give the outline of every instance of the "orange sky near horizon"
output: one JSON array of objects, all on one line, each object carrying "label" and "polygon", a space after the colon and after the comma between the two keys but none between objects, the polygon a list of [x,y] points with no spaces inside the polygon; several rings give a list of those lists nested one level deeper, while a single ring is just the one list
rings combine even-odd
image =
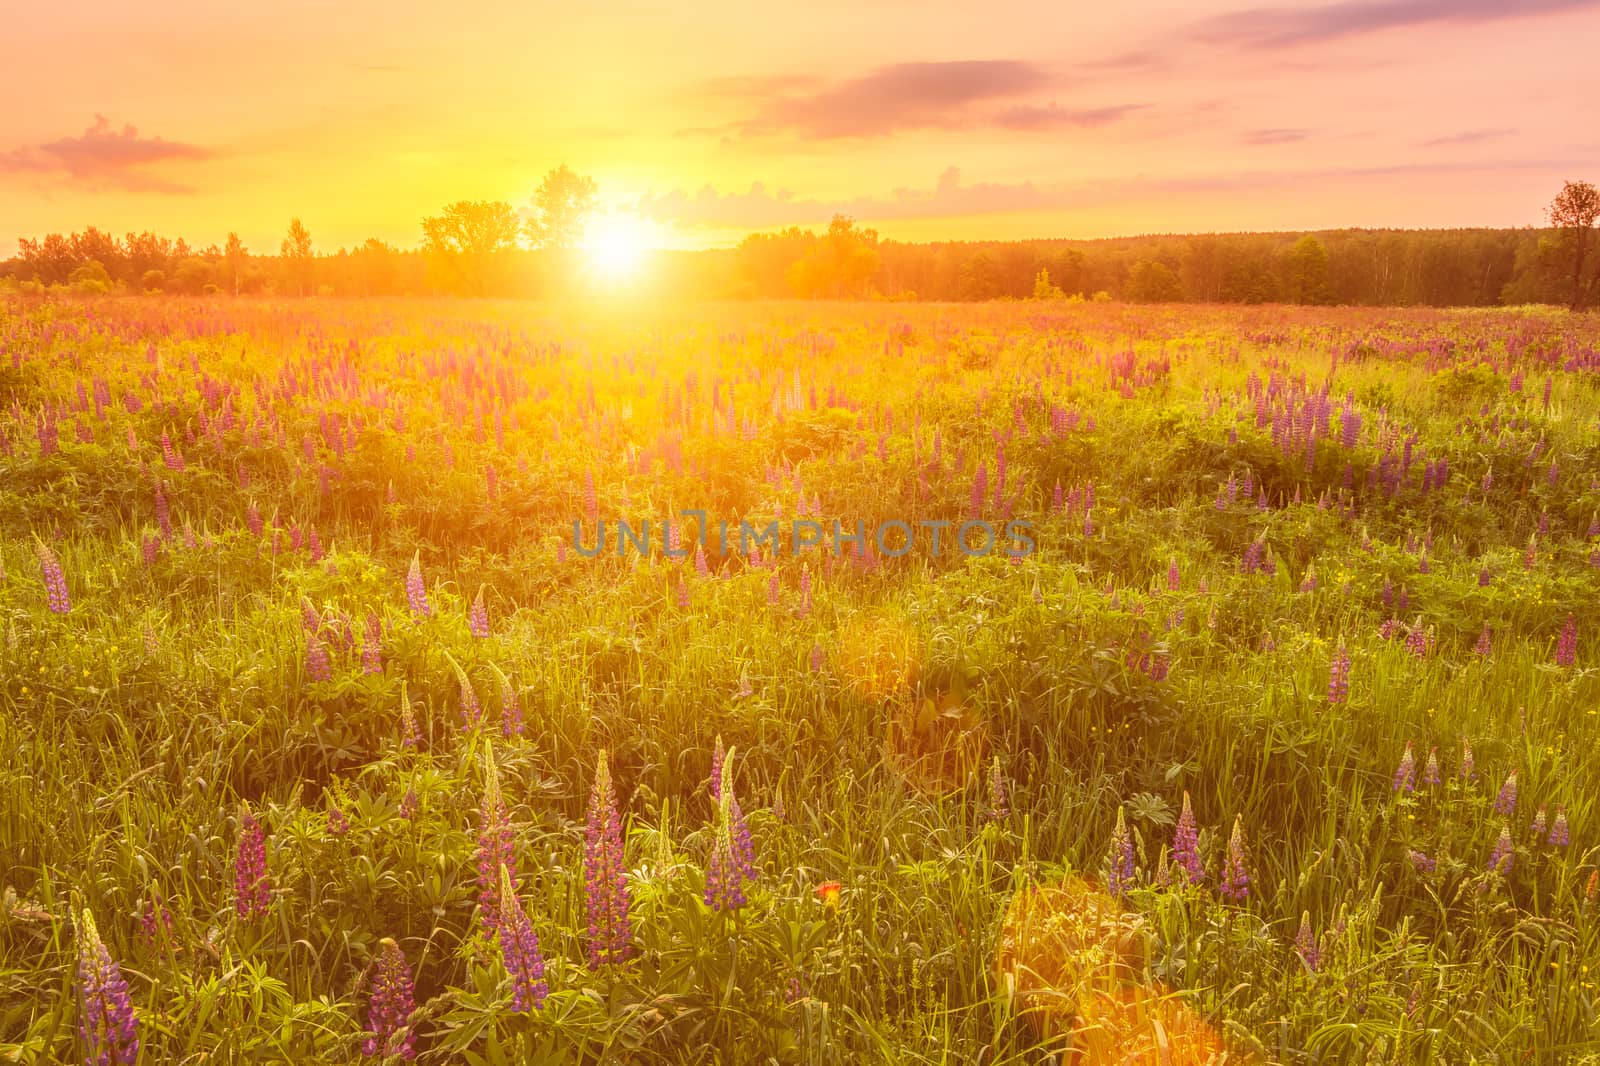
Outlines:
[{"label": "orange sky near horizon", "polygon": [[545,171],[563,162],[597,179],[607,209],[642,215],[665,247],[730,244],[752,229],[823,225],[839,211],[900,240],[1102,236],[1138,233],[1397,226],[1535,225],[1563,179],[1600,180],[1600,94],[1595,93],[1593,43],[1600,40],[1600,0],[1370,0],[1270,4],[1141,0],[1115,7],[895,0],[822,1],[791,13],[715,0],[688,9],[657,3],[563,5],[488,3],[446,8],[408,0],[230,9],[196,0],[126,4],[23,1],[6,14],[0,98],[23,103],[0,112],[0,257],[20,238],[95,225],[117,234],[148,228],[203,247],[237,230],[252,250],[274,253],[290,216],[303,218],[320,252],[378,237],[408,248],[420,240],[420,218],[457,199],[502,199],[522,208]]}]

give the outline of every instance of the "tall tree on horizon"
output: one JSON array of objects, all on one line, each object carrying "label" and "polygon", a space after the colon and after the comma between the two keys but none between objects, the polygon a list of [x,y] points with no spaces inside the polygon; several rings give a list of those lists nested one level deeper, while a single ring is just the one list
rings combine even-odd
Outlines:
[{"label": "tall tree on horizon", "polygon": [[311,237],[299,218],[295,217],[291,219],[287,235],[281,245],[281,253],[287,273],[296,281],[299,295],[303,297],[312,266]]},{"label": "tall tree on horizon", "polygon": [[1547,209],[1551,226],[1561,231],[1568,244],[1567,253],[1571,258],[1571,290],[1570,309],[1575,312],[1581,310],[1584,298],[1583,272],[1587,257],[1590,234],[1600,216],[1600,190],[1588,182],[1565,181],[1561,191]]},{"label": "tall tree on horizon", "polygon": [[444,208],[441,214],[423,219],[424,250],[432,261],[453,278],[471,295],[482,295],[493,289],[504,273],[506,254],[517,248],[520,227],[512,205],[502,202],[459,201]]},{"label": "tall tree on horizon", "polygon": [[247,258],[247,253],[238,234],[230,231],[227,236],[224,257],[227,264],[232,281],[234,295],[238,296],[240,289],[242,272]]},{"label": "tall tree on horizon", "polygon": [[533,197],[534,216],[527,223],[528,237],[533,244],[542,248],[568,251],[577,245],[589,218],[597,207],[598,190],[593,178],[576,174],[565,163],[547,173]]}]

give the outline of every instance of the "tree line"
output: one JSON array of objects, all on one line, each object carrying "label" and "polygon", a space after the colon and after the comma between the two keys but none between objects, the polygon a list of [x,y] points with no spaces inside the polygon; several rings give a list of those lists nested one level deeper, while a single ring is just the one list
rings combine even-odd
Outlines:
[{"label": "tree line", "polygon": [[[1600,212],[1600,192],[1587,182],[1568,182],[1547,209],[1548,227],[1515,229],[1391,230],[1347,229],[1311,232],[1141,236],[1115,239],[907,243],[881,239],[876,231],[839,215],[821,232],[796,227],[748,236],[734,248],[659,254],[658,289],[675,295],[729,298],[873,298],[954,301],[1108,299],[1167,302],[1476,306],[1548,302],[1578,309],[1600,304],[1600,256],[1590,248]],[[421,221],[421,246],[405,250],[376,239],[319,255],[305,226],[294,218],[276,255],[251,253],[233,233],[223,245],[199,249],[145,231],[117,239],[97,229],[21,242],[17,256],[0,265],[0,280],[31,289],[63,286],[77,291],[360,296],[449,294],[510,297],[547,295],[568,284],[577,268],[573,253],[598,203],[596,183],[563,165],[545,176],[525,216],[505,202],[460,201]]]}]

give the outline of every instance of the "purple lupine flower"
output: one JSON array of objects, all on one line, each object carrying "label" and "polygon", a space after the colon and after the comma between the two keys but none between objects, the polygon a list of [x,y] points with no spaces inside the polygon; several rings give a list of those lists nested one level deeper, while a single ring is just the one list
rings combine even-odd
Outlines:
[{"label": "purple lupine flower", "polygon": [[1393,792],[1414,792],[1416,772],[1412,741],[1407,740],[1403,755],[1393,775]]},{"label": "purple lupine flower", "polygon": [[1488,869],[1492,872],[1504,875],[1509,874],[1513,861],[1513,845],[1509,825],[1504,823],[1489,860]]},{"label": "purple lupine flower", "polygon": [[415,1058],[415,1035],[410,1026],[410,1020],[414,1007],[414,985],[411,970],[396,941],[386,937],[379,942],[379,953],[374,965],[367,1017],[367,1036],[362,1045],[362,1055],[387,1059],[396,1056],[408,1061]]},{"label": "purple lupine flower", "polygon": [[126,982],[117,963],[100,937],[91,912],[84,908],[78,933],[78,1029],[86,1066],[132,1066],[139,1058],[140,1040]]},{"label": "purple lupine flower", "polygon": [[503,737],[509,738],[521,735],[524,727],[523,716],[517,692],[508,679],[502,679],[500,716]]},{"label": "purple lupine flower", "polygon": [[515,877],[516,862],[513,843],[513,832],[501,793],[491,749],[485,756],[485,785],[481,805],[476,851],[479,913],[485,931],[492,936],[499,929],[500,869],[508,869]]},{"label": "purple lupine flower", "polygon": [[1351,662],[1349,654],[1345,646],[1340,644],[1330,664],[1330,676],[1328,690],[1328,703],[1333,704],[1343,704],[1348,696],[1348,681]]},{"label": "purple lupine flower", "polygon": [[1477,778],[1473,751],[1469,738],[1463,737],[1462,745],[1463,751],[1461,764],[1458,771],[1459,778],[1466,782],[1474,782]]},{"label": "purple lupine flower", "polygon": [[432,612],[427,597],[420,566],[420,553],[416,553],[410,565],[405,582],[409,606],[414,618],[419,620],[430,616]]},{"label": "purple lupine flower", "polygon": [[1204,867],[1199,855],[1199,840],[1197,824],[1192,809],[1189,795],[1186,790],[1183,794],[1180,816],[1175,829],[1173,845],[1173,857],[1189,883],[1198,883],[1204,880],[1205,874]]},{"label": "purple lupine flower", "polygon": [[367,615],[361,655],[364,672],[369,675],[381,674],[383,670],[382,647],[382,622],[375,610]]},{"label": "purple lupine flower", "polygon": [[1507,777],[1495,799],[1493,807],[1495,812],[1509,819],[1514,815],[1518,795],[1517,770],[1512,770]]},{"label": "purple lupine flower", "polygon": [[1315,972],[1320,968],[1321,955],[1317,939],[1312,929],[1309,912],[1303,912],[1295,943],[1295,949],[1310,971]]},{"label": "purple lupine flower", "polygon": [[70,609],[70,601],[62,567],[53,549],[41,540],[38,544],[38,553],[44,583],[46,587],[48,607],[51,612],[58,614],[66,614]]},{"label": "purple lupine flower", "polygon": [[239,841],[235,865],[235,894],[236,912],[240,918],[247,919],[267,913],[270,894],[263,827],[246,807],[241,809]]},{"label": "purple lupine flower", "polygon": [[413,785],[408,787],[403,797],[398,812],[400,817],[407,820],[414,819],[420,810],[420,799]]},{"label": "purple lupine flower", "polygon": [[400,722],[401,747],[415,747],[420,741],[420,734],[405,682],[401,681]]},{"label": "purple lupine flower", "polygon": [[1491,642],[1492,638],[1490,627],[1486,624],[1481,631],[1474,648],[1476,654],[1482,656],[1486,656],[1491,653],[1492,646]]},{"label": "purple lupine flower", "polygon": [[712,755],[709,779],[709,791],[713,804],[720,803],[721,797],[723,770],[726,759],[726,752],[722,738],[719,733],[715,739]]},{"label": "purple lupine flower", "polygon": [[1564,667],[1571,667],[1575,664],[1577,633],[1574,615],[1569,612],[1558,639],[1555,655],[1557,665]]},{"label": "purple lupine flower", "polygon": [[1416,872],[1422,875],[1432,874],[1436,870],[1437,864],[1435,859],[1420,850],[1409,850],[1408,858]]},{"label": "purple lupine flower", "polygon": [[1176,591],[1180,589],[1181,585],[1179,566],[1175,558],[1170,561],[1167,573],[1167,588],[1171,591]]},{"label": "purple lupine flower", "polygon": [[306,637],[306,651],[305,656],[307,677],[314,682],[326,682],[332,678],[331,664],[326,646],[315,632],[307,632]]},{"label": "purple lupine flower", "polygon": [[1549,844],[1558,847],[1567,847],[1570,843],[1570,834],[1565,805],[1558,805],[1556,815],[1551,825],[1547,840]]},{"label": "purple lupine flower", "polygon": [[1247,858],[1242,823],[1242,815],[1236,815],[1236,820],[1229,840],[1228,849],[1220,890],[1223,897],[1235,902],[1245,902],[1249,896],[1250,878],[1247,869]]},{"label": "purple lupine flower", "polygon": [[743,826],[743,817],[738,814],[732,786],[732,751],[723,761],[719,792],[717,832],[707,867],[704,901],[707,906],[718,911],[737,909],[747,903],[743,885],[754,876],[751,847],[747,828]]},{"label": "purple lupine flower", "polygon": [[481,587],[469,611],[469,630],[475,638],[484,639],[489,636],[489,621]]},{"label": "purple lupine flower", "polygon": [[1008,798],[1006,786],[1002,771],[1000,758],[997,754],[992,761],[989,775],[990,813],[991,817],[998,819],[1006,817],[1009,812]]},{"label": "purple lupine flower", "polygon": [[140,932],[146,946],[154,948],[162,938],[171,932],[174,922],[172,912],[165,904],[159,887],[152,882],[140,916]]},{"label": "purple lupine flower", "polygon": [[1133,884],[1135,875],[1135,858],[1133,837],[1126,824],[1124,808],[1119,807],[1116,825],[1112,834],[1108,859],[1107,887],[1112,896],[1122,898]]},{"label": "purple lupine flower", "polygon": [[469,679],[463,673],[459,678],[461,711],[464,727],[468,730],[476,728],[482,719],[482,706]]},{"label": "purple lupine flower", "polygon": [[1530,828],[1531,835],[1537,838],[1545,834],[1547,826],[1547,809],[1545,805],[1539,805]]},{"label": "purple lupine flower", "polygon": [[1440,767],[1437,752],[1437,746],[1431,746],[1425,766],[1423,777],[1423,783],[1428,786],[1438,786],[1441,781]]},{"label": "purple lupine flower", "polygon": [[330,803],[327,813],[327,823],[328,831],[334,836],[343,836],[347,834],[350,828],[347,820],[339,806],[335,803]]},{"label": "purple lupine flower", "polygon": [[545,966],[538,938],[518,897],[510,870],[502,864],[499,871],[500,891],[500,913],[498,933],[503,964],[512,981],[511,1011],[526,1012],[541,1008],[548,993],[548,984],[544,978]]},{"label": "purple lupine flower", "polygon": [[599,752],[587,814],[585,844],[585,897],[588,922],[588,957],[591,968],[626,961],[631,951],[630,897],[625,874],[624,844],[614,787],[609,769],[606,751]]}]

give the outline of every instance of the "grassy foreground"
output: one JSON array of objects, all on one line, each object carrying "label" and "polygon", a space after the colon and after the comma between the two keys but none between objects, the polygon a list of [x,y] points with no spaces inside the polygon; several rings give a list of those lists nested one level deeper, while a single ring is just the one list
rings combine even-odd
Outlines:
[{"label": "grassy foreground", "polygon": [[[640,310],[481,304],[103,300],[0,303],[0,1060],[234,1062],[611,1063],[1045,1062],[1073,1038],[1088,1062],[1206,1062],[1213,1036],[1238,1062],[1595,1062],[1599,967],[1600,319],[1532,312],[756,304]],[[1137,947],[1117,987],[1161,991],[1208,1033],[1147,1054],[1096,1050],[1088,982],[1105,960],[1029,958],[1007,922],[1076,876],[1105,892]],[[911,550],[735,552],[738,523],[814,518],[825,527],[908,523]],[[1031,521],[1032,553],[1004,534],[987,556],[933,550],[918,521]],[[703,509],[714,528],[697,557],[691,519],[680,558],[615,550],[615,522],[658,524]]]}]

